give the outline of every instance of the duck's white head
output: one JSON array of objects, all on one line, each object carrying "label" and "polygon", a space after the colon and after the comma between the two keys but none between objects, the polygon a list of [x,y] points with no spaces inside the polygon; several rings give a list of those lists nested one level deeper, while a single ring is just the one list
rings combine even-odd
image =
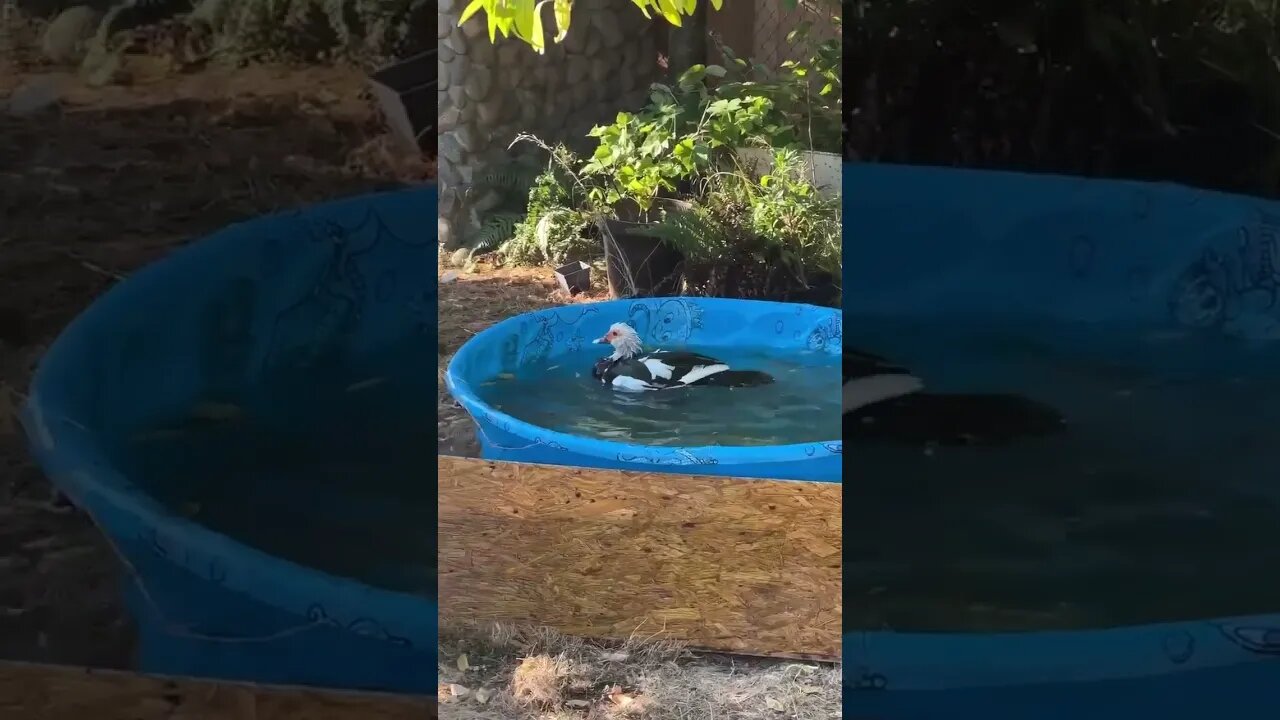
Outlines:
[{"label": "duck's white head", "polygon": [[641,341],[635,330],[627,324],[622,322],[611,325],[609,331],[602,337],[593,342],[600,344],[609,344],[613,346],[614,351],[610,358],[616,360],[632,357],[641,351]]}]

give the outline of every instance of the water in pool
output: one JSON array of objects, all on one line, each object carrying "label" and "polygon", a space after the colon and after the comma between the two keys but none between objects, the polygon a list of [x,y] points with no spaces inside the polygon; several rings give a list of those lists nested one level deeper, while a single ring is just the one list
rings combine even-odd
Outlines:
[{"label": "water in pool", "polygon": [[1014,630],[1097,627],[1280,611],[1280,402],[1277,349],[1173,332],[1040,326],[1036,335],[994,328],[966,330],[963,323],[915,324],[851,317],[846,320],[851,346],[891,358],[913,370],[933,392],[1014,392],[1055,407],[1067,418],[1066,433],[995,448],[894,446],[846,441],[850,456],[844,480],[850,490],[843,520],[851,530],[844,549],[845,629],[952,630]]},{"label": "water in pool", "polygon": [[174,512],[253,547],[306,566],[389,589],[434,596],[436,579],[436,379],[432,370],[433,348],[403,348],[353,366],[296,373],[266,381],[235,396],[203,401],[191,409],[140,427],[126,429],[117,442],[118,463],[145,491]]},{"label": "water in pool", "polygon": [[805,351],[780,355],[778,350],[731,348],[681,348],[713,357],[729,364],[733,369],[765,371],[776,380],[771,384],[743,388],[701,387],[634,393],[613,390],[592,377],[593,363],[610,353],[608,347],[595,345],[584,351],[553,356],[543,363],[526,365],[519,374],[504,374],[479,384],[475,391],[485,403],[520,420],[565,433],[611,441],[664,446],[764,446],[832,440],[840,436],[839,358],[833,354]]}]

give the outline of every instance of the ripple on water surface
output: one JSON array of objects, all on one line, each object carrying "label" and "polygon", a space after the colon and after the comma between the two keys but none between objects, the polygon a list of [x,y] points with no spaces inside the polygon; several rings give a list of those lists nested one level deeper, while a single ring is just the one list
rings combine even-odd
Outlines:
[{"label": "ripple on water surface", "polygon": [[556,356],[541,364],[530,364],[514,375],[502,375],[478,384],[477,395],[487,404],[522,421],[563,433],[611,441],[660,446],[761,446],[828,441],[840,438],[839,358],[831,354],[806,351],[780,355],[778,350],[707,348],[681,348],[719,359],[737,370],[759,370],[775,378],[773,384],[739,388],[702,387],[634,393],[613,390],[591,377],[592,365],[610,351],[601,345],[591,350]]}]

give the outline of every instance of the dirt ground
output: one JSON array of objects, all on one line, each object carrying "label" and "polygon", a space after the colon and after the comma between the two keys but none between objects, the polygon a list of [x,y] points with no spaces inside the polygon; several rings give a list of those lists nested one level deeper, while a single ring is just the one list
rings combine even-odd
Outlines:
[{"label": "dirt ground", "polygon": [[733,656],[691,653],[678,645],[638,636],[617,643],[603,643],[562,636],[546,630],[528,631],[492,625],[485,628],[442,628],[439,667],[440,717],[449,720],[651,720],[824,720],[841,717],[841,678],[839,667],[807,663],[773,662]]},{"label": "dirt ground", "polygon": [[[0,655],[13,659],[124,668],[131,664],[132,633],[119,605],[113,561],[88,520],[61,501],[31,462],[13,413],[45,348],[68,321],[120,278],[183,243],[229,223],[276,210],[424,178],[433,171],[420,160],[401,160],[364,91],[364,77],[352,68],[212,68],[191,74],[174,74],[162,60],[130,58],[130,84],[91,88],[70,72],[11,57],[0,59]],[[56,102],[29,114],[13,114],[14,107],[41,95]]]}]

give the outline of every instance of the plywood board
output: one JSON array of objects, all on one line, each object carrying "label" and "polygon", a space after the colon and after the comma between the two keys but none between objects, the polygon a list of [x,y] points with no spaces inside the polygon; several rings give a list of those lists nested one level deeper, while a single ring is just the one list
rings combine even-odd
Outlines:
[{"label": "plywood board", "polygon": [[0,717],[9,720],[275,720],[424,720],[438,717],[435,698],[399,696],[292,688],[268,687],[249,684],[152,677],[129,672],[94,670],[87,668],[0,662]]},{"label": "plywood board", "polygon": [[707,649],[769,655],[838,658],[841,618],[841,486],[835,484],[612,471],[495,462],[443,456],[439,457],[439,580],[441,621],[532,623],[587,637],[667,636]]}]

